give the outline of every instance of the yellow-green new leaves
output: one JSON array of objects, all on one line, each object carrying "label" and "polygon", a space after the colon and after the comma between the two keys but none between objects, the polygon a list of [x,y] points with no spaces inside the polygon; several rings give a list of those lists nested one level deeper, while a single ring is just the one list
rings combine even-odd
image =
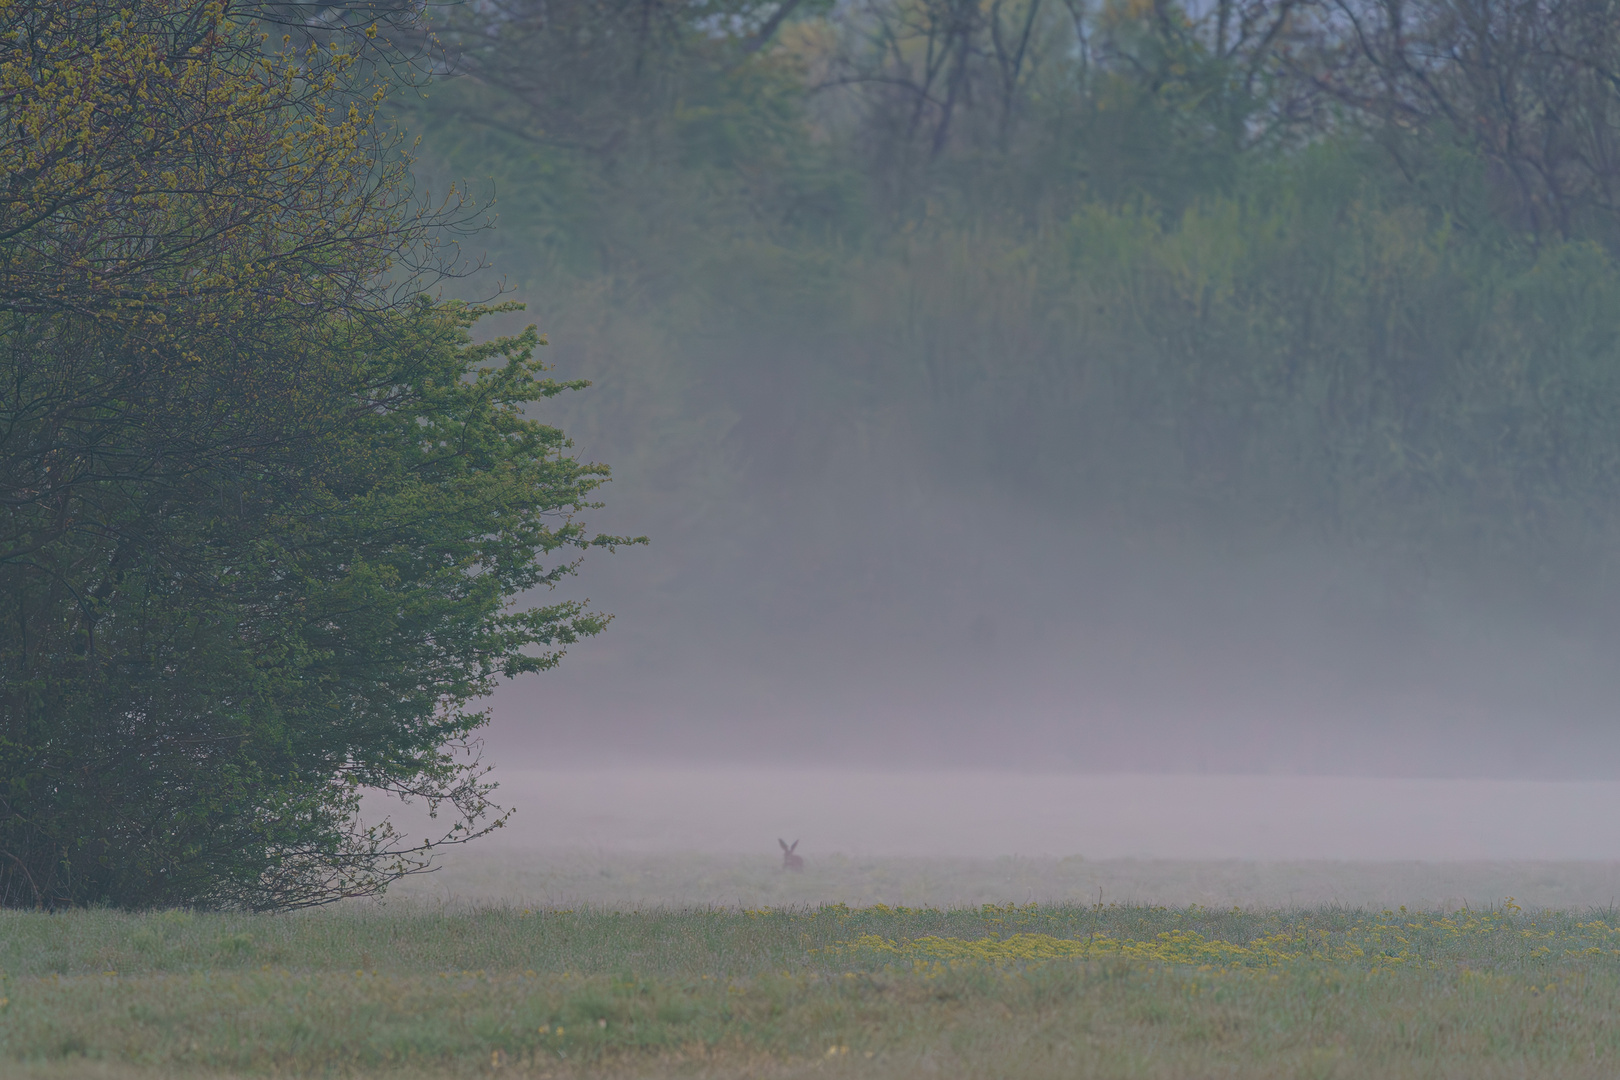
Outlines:
[{"label": "yellow-green new leaves", "polygon": [[0,0],[0,312],[74,312],[153,326],[187,324],[187,335],[221,330],[231,319],[272,318],[288,304],[302,311],[375,306],[370,285],[401,249],[422,239],[424,222],[408,208],[402,161],[375,120],[384,89],[360,76],[352,56],[334,49],[267,49],[264,33],[220,0],[147,0],[127,7],[108,3],[42,4]]}]

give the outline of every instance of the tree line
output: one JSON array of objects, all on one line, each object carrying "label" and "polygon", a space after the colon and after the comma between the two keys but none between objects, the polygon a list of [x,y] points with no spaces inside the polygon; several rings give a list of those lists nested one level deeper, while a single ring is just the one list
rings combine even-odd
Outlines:
[{"label": "tree line", "polygon": [[1612,8],[1599,0],[860,0],[846,4],[585,0],[517,0],[449,10],[440,22],[442,81],[405,107],[431,166],[494,182],[501,224],[492,251],[519,291],[551,299],[585,370],[635,372],[683,403],[657,453],[699,456],[723,427],[739,482],[770,486],[784,467],[806,476],[839,447],[906,432],[906,453],[940,483],[1023,493],[1038,502],[1279,538],[1304,536],[1537,604],[1572,604],[1602,620],[1616,533],[1617,210],[1620,50]]}]

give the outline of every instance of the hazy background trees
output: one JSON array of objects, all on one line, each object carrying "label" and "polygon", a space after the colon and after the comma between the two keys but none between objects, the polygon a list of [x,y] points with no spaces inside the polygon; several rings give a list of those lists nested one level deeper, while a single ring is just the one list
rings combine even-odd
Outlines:
[{"label": "hazy background trees", "polygon": [[[656,541],[594,587],[625,619],[545,693],[500,697],[513,745],[592,756],[630,743],[671,753],[771,755],[790,743],[815,756],[1061,762],[1071,765],[1563,771],[1603,757],[1589,737],[1611,726],[1617,440],[1616,39],[1611,9],[1597,1],[1078,3],[1053,0],[861,0],[831,5],[544,2],[449,8],[441,20],[446,76],[401,114],[426,139],[418,176],[490,182],[498,198],[490,258],[549,330],[561,368],[600,387],[567,421],[593,454],[616,461],[616,499]],[[588,695],[585,670],[634,672]],[[1467,748],[1450,732],[1504,733]],[[1398,731],[1409,753],[1372,749]]]}]

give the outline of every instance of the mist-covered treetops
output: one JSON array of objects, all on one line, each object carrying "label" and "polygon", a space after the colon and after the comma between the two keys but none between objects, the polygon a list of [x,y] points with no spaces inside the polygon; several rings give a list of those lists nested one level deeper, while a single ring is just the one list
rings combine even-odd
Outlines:
[{"label": "mist-covered treetops", "polygon": [[[425,139],[421,174],[493,183],[500,220],[491,253],[512,286],[546,308],[571,363],[625,388],[593,432],[635,476],[666,475],[671,460],[769,499],[787,477],[831,493],[853,446],[884,447],[886,469],[958,491],[1015,492],[1058,513],[1165,524],[1250,545],[1300,537],[1505,593],[1587,601],[1616,540],[1617,160],[1620,40],[1604,5],[1584,0],[1267,0],[1180,4],[1164,0],[868,0],[834,5],[547,2],[452,8],[439,18],[447,76],[401,108]],[[615,442],[612,429],[650,421],[659,438]]]}]

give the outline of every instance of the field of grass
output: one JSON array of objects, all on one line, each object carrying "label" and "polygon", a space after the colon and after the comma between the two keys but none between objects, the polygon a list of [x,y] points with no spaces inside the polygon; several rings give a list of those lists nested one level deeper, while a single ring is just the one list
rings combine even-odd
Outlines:
[{"label": "field of grass", "polygon": [[782,874],[779,854],[772,843],[754,855],[703,853],[635,853],[571,849],[540,851],[485,845],[441,854],[442,871],[398,882],[390,896],[439,903],[563,907],[800,907],[842,903],[852,906],[977,907],[988,902],[1088,907],[1098,902],[1143,905],[1291,908],[1327,905],[1452,910],[1494,904],[1511,895],[1525,906],[1576,910],[1620,904],[1620,863],[1592,861],[1513,862],[1297,861],[1051,858],[1007,856],[997,858],[858,856],[810,852],[804,874]]},{"label": "field of grass", "polygon": [[1529,911],[1512,904],[1447,913],[1334,907],[1234,910],[1113,905],[993,906],[956,910],[833,906],[779,910],[553,909],[432,905],[417,901],[273,917],[179,912],[0,913],[0,1075],[35,1078],[192,1076],[917,1077],[1614,1077],[1620,1070],[1620,923],[1614,911]]}]

